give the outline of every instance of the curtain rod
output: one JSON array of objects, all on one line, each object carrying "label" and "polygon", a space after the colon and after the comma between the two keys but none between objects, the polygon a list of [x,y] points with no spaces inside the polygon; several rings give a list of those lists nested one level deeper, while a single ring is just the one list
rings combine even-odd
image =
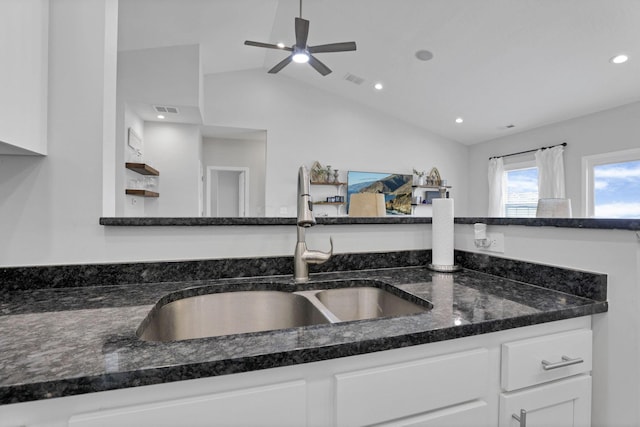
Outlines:
[{"label": "curtain rod", "polygon": [[[489,157],[489,160],[496,158],[506,157],[511,156],[534,152],[538,151],[538,149],[530,149],[532,150],[528,150],[515,153],[507,154],[508,155],[495,156]],[[542,150],[543,150],[559,146],[567,146],[567,142],[562,142],[564,143],[538,148]]]}]

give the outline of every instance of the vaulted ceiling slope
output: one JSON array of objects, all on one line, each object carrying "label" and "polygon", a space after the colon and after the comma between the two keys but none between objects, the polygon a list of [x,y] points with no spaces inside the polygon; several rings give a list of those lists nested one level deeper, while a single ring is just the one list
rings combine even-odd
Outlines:
[{"label": "vaulted ceiling slope", "polygon": [[[272,78],[287,76],[374,108],[464,144],[472,144],[640,100],[640,1],[636,0],[330,0],[305,0],[302,4],[302,17],[310,21],[309,44],[316,45],[351,39],[357,42],[357,52],[324,53],[316,55],[334,71],[324,77],[305,64],[292,64]],[[119,0],[119,50],[128,50],[194,44],[201,44],[204,74],[263,67],[266,72],[289,53],[243,45],[245,39],[294,44],[293,22],[299,11],[299,0]],[[608,59],[619,53],[626,53],[631,59],[623,65],[612,65]],[[422,49],[432,52],[434,57],[428,61],[419,61],[414,54]],[[364,80],[359,85],[344,79],[349,73]],[[385,88],[376,92],[372,85],[381,82]],[[454,123],[459,116],[464,123]]]}]

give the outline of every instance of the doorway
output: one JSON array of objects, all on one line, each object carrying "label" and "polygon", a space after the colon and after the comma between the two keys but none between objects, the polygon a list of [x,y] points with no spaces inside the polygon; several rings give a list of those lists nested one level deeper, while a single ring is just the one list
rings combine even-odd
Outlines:
[{"label": "doorway", "polygon": [[245,167],[231,167],[207,166],[207,183],[205,191],[206,197],[206,215],[209,217],[246,217],[249,204],[249,168]]}]

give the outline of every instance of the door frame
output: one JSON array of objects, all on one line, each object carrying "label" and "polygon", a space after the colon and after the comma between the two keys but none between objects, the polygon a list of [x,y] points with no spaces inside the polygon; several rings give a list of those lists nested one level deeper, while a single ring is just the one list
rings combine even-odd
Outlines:
[{"label": "door frame", "polygon": [[238,196],[239,203],[238,210],[240,218],[248,216],[247,214],[249,206],[249,167],[209,166],[206,167],[207,172],[206,191],[206,215],[211,218],[211,204],[212,200],[211,198],[212,178],[214,174],[221,171],[224,172],[239,172],[239,198]]}]

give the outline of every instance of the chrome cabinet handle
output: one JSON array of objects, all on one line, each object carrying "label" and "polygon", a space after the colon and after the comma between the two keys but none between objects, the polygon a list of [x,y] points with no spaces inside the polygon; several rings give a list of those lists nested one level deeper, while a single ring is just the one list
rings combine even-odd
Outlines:
[{"label": "chrome cabinet handle", "polygon": [[526,427],[526,414],[527,414],[526,410],[522,409],[520,411],[520,415],[514,414],[512,414],[512,418],[519,422],[519,426],[522,427]]},{"label": "chrome cabinet handle", "polygon": [[564,367],[577,364],[583,363],[585,361],[579,357],[572,359],[567,356],[562,356],[562,361],[557,362],[553,363],[543,360],[541,362],[543,369],[547,371],[550,370]]}]

